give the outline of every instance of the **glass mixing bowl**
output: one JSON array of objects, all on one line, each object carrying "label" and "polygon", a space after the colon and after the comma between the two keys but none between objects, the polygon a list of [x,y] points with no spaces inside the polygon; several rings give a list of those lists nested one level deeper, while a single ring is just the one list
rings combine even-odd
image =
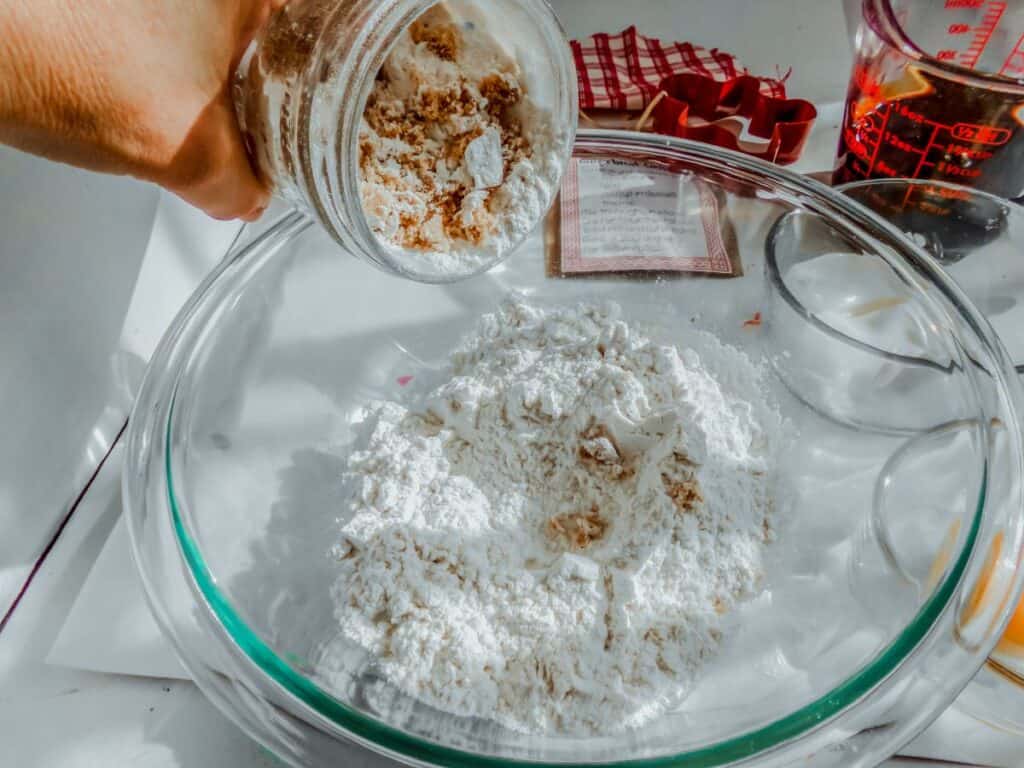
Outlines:
[{"label": "glass mixing bowl", "polygon": [[[462,284],[430,287],[387,276],[346,255],[305,217],[292,213],[221,263],[182,311],[152,360],[132,421],[124,480],[125,504],[135,557],[157,619],[201,689],[249,734],[293,766],[334,766],[352,758],[353,742],[410,764],[454,766],[557,765],[708,766],[748,762],[762,764],[873,765],[906,743],[946,707],[985,661],[1021,591],[1022,520],[1020,431],[1021,385],[990,327],[922,248],[866,209],[822,185],[741,155],[703,145],[638,134],[584,130],[576,143],[576,158],[634,164],[635,180],[660,186],[662,217],[702,216],[708,240],[723,243],[733,260],[734,277],[645,272],[564,277],[552,275],[546,249],[558,227],[544,228],[502,266]],[[338,634],[331,598],[346,449],[357,413],[369,400],[401,397],[403,381],[435,371],[462,335],[513,291],[545,307],[614,299],[625,317],[685,344],[691,328],[711,332],[764,365],[773,399],[790,423],[790,439],[771,480],[782,523],[775,542],[767,546],[763,594],[736,611],[737,626],[681,708],[638,730],[587,737],[522,735],[486,721],[448,715],[399,692],[355,649],[345,679],[320,675],[316,654]],[[820,322],[820,297],[830,285],[882,297],[902,311],[880,328],[871,312],[850,312],[842,335]],[[879,334],[926,351],[924,366],[902,347],[852,381],[842,354],[863,354]],[[581,184],[580,200],[609,193]],[[985,558],[998,537],[1001,557]],[[801,290],[790,290],[794,268]]]}]

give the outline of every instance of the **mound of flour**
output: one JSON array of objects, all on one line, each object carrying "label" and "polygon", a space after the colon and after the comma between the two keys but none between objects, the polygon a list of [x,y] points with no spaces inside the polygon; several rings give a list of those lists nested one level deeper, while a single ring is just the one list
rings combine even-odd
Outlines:
[{"label": "mound of flour", "polygon": [[[373,653],[381,673],[396,687],[444,711],[494,720],[528,732],[601,733],[643,725],[681,702],[722,640],[722,615],[757,591],[763,545],[772,537],[773,519],[766,486],[782,423],[760,390],[761,372],[743,353],[702,336],[701,352],[656,344],[621,320],[616,306],[548,310],[513,301],[483,320],[451,357],[444,384],[414,401],[376,403],[369,409],[346,475],[349,492],[337,555],[341,574],[333,589],[341,638]],[[328,677],[345,664],[341,651],[329,651],[318,667]]]}]

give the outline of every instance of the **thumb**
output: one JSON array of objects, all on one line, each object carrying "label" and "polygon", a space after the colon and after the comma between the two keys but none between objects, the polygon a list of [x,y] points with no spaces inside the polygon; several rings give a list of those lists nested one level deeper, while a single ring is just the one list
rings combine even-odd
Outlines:
[{"label": "thumb", "polygon": [[254,171],[246,150],[230,98],[225,91],[202,112],[171,162],[164,179],[156,181],[191,204],[203,210],[214,218],[255,220],[270,203],[270,190]]}]

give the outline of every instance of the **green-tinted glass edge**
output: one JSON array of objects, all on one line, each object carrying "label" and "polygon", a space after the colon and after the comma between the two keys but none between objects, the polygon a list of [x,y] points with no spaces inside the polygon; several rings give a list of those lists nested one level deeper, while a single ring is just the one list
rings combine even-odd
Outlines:
[{"label": "green-tinted glass edge", "polygon": [[[168,498],[174,529],[184,556],[199,589],[218,619],[238,646],[259,668],[290,693],[341,727],[361,738],[411,758],[452,768],[502,768],[506,766],[545,766],[540,762],[478,755],[426,741],[380,722],[350,708],[295,671],[249,628],[217,586],[181,516],[174,492],[171,441],[174,408],[177,391],[175,387],[165,430],[165,468]],[[966,568],[979,535],[982,511],[987,492],[988,460],[982,463],[982,481],[974,517],[960,555],[939,587],[925,603],[917,615],[889,646],[858,672],[827,694],[779,720],[743,735],[729,739],[712,746],[672,756],[602,763],[609,768],[712,768],[741,760],[775,747],[807,732],[838,714],[883,681],[914,649],[925,637],[951,598]],[[556,768],[567,764],[549,764]]]}]

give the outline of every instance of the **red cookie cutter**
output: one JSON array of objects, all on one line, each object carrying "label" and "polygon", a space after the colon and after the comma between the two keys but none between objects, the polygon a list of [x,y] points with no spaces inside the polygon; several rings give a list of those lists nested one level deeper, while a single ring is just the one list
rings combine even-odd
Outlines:
[{"label": "red cookie cutter", "polygon": [[[782,165],[790,164],[799,158],[817,115],[815,107],[806,100],[777,98],[762,94],[760,80],[748,74],[722,82],[705,75],[685,73],[666,77],[659,85],[663,95],[653,109],[654,129],[658,133],[699,141],[734,150]],[[767,143],[741,140],[744,122],[737,118],[748,118],[747,134],[767,140]]]}]

